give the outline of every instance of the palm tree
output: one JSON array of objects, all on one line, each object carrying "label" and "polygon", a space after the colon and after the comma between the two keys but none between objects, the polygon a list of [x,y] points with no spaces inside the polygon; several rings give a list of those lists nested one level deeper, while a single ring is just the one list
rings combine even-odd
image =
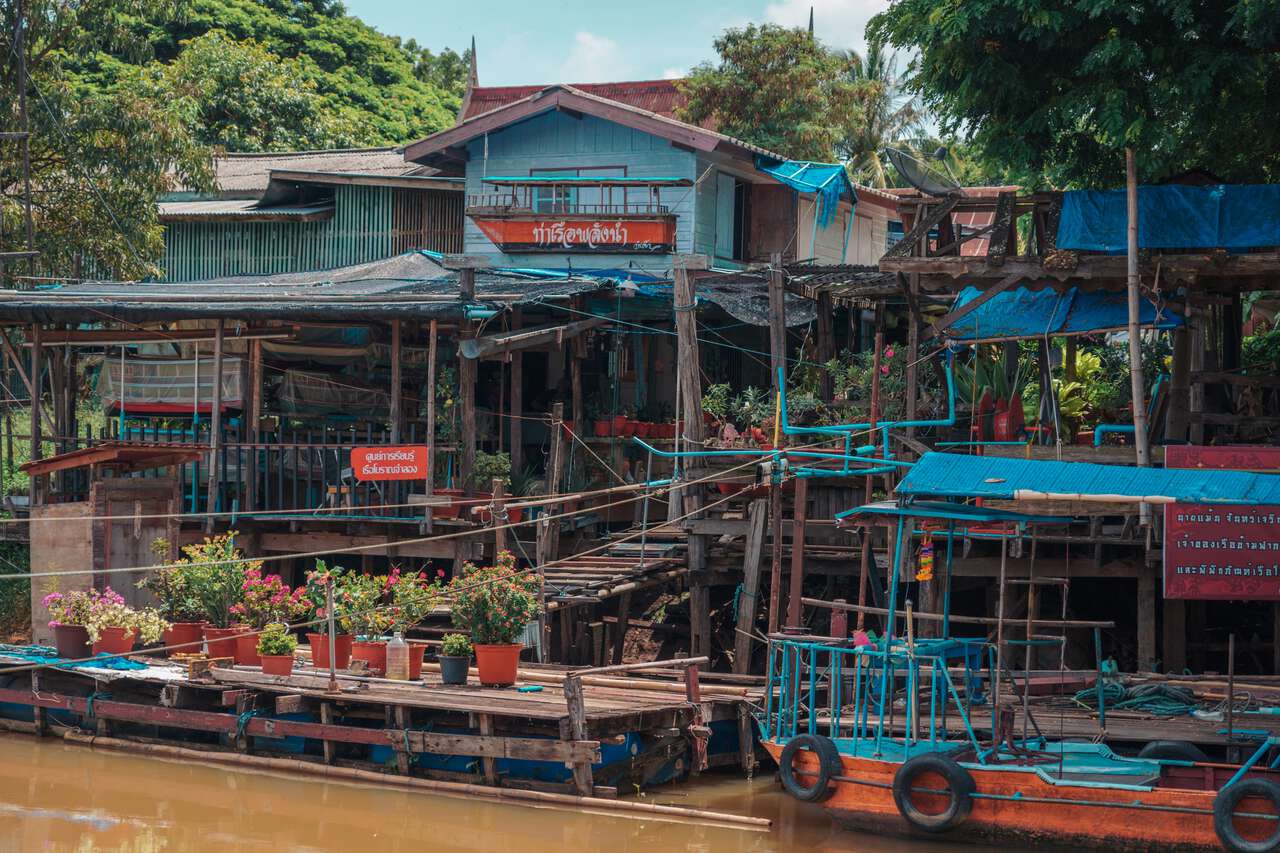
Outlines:
[{"label": "palm tree", "polygon": [[850,127],[837,148],[854,180],[869,186],[882,188],[891,185],[892,168],[883,158],[885,146],[920,136],[924,126],[924,113],[915,96],[906,91],[903,79],[897,74],[897,55],[885,51],[882,44],[870,43],[864,61],[851,64],[853,79],[866,85],[865,120]]}]

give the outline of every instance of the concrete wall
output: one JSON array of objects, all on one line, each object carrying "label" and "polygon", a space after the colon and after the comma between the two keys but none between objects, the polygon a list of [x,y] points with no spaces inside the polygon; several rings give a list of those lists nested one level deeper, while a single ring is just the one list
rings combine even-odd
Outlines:
[{"label": "concrete wall", "polygon": [[[89,501],[37,506],[31,510],[30,539],[30,565],[32,573],[91,569],[93,566],[92,523],[87,520],[92,514]],[[45,644],[52,643],[52,631],[48,626],[49,614],[40,602],[48,594],[55,591],[65,592],[90,589],[93,585],[93,575],[78,575],[66,577],[33,579],[31,586],[32,628],[33,642]]]}]

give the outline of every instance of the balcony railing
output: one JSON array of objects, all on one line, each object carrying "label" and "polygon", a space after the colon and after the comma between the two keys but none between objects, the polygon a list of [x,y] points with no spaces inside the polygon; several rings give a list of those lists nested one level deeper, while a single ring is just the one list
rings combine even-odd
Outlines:
[{"label": "balcony railing", "polygon": [[670,206],[647,201],[628,201],[593,203],[584,203],[572,200],[544,199],[532,203],[526,196],[507,193],[471,195],[467,197],[467,214],[496,216],[513,215],[580,216],[598,217],[617,216],[665,216],[671,213]]}]

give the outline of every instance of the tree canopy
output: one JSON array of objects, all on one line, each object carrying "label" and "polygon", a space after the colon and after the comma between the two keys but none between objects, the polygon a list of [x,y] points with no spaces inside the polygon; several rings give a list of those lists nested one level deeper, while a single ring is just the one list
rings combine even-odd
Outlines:
[{"label": "tree canopy", "polygon": [[1280,126],[1273,120],[1280,107],[1280,3],[1275,0],[1055,0],[898,0],[869,24],[869,37],[916,54],[909,84],[939,123],[942,132],[971,140],[988,161],[1006,164],[1028,183],[1043,182],[1059,187],[1116,185],[1124,179],[1123,148],[1134,147],[1142,181],[1160,179],[1191,169],[1203,169],[1231,181],[1280,181]]},{"label": "tree canopy", "polygon": [[680,85],[688,100],[679,117],[693,123],[712,123],[718,130],[792,158],[830,162],[836,160],[840,141],[850,137],[862,120],[869,84],[859,76],[859,60],[855,54],[832,50],[819,43],[808,31],[766,24],[728,30],[713,42],[720,61],[698,65]]}]

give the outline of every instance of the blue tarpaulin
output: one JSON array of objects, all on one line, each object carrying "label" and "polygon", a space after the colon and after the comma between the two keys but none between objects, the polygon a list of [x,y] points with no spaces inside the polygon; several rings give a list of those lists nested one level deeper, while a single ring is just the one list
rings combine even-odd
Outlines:
[{"label": "blue tarpaulin", "polygon": [[[1085,292],[1073,287],[1060,292],[1046,288],[1038,291],[1016,288],[997,295],[948,327],[945,335],[955,341],[983,341],[1087,334],[1122,329],[1128,325],[1127,295],[1122,292],[1097,291]],[[1159,309],[1148,298],[1140,299],[1140,322],[1142,326],[1168,329],[1183,325],[1183,319],[1168,308]],[[959,309],[978,297],[982,291],[968,286],[957,297],[955,308]]]},{"label": "blue tarpaulin", "polygon": [[[1199,186],[1169,185],[1139,187],[1139,246],[1151,249],[1197,249],[1210,248],[1239,249],[1280,246],[1280,184]],[[1086,190],[1065,192],[1057,240],[1058,248],[1116,253],[1126,251],[1127,210],[1124,190],[1103,191]]]},{"label": "blue tarpaulin", "polygon": [[818,226],[825,229],[835,217],[839,202],[846,191],[852,203],[856,204],[857,194],[843,165],[802,161],[779,161],[757,155],[756,168],[800,192],[815,193],[819,196]]}]

